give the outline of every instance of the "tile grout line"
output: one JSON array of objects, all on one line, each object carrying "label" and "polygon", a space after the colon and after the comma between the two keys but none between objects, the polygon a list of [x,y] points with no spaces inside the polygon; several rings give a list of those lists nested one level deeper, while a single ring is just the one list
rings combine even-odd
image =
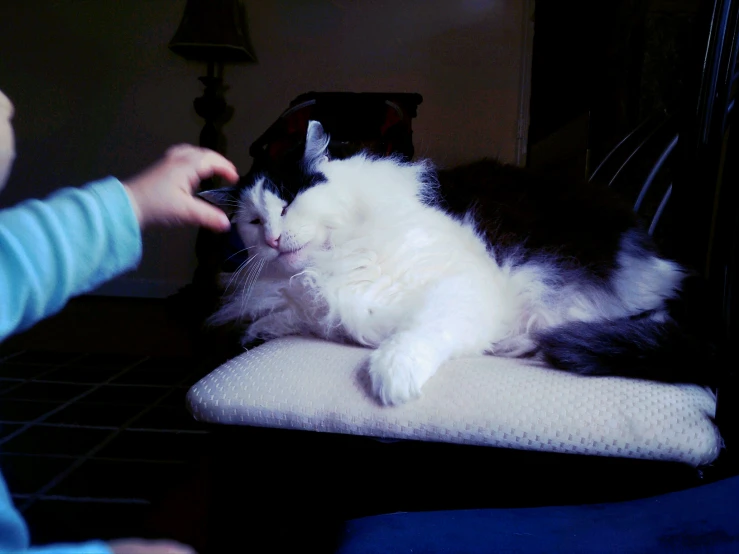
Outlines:
[{"label": "tile grout line", "polygon": [[167,428],[158,428],[136,427],[129,427],[126,429],[130,431],[141,432],[146,432],[166,434],[173,434],[196,435],[206,435],[210,434],[208,430],[202,429],[189,429]]},{"label": "tile grout line", "polygon": [[13,358],[18,356],[27,352],[27,350],[20,350],[22,351],[15,352],[11,354],[3,355],[5,356],[0,357],[0,363],[2,363],[12,359]]},{"label": "tile grout line", "polygon": [[[84,353],[78,355],[63,363],[55,365],[52,365],[49,369],[38,374],[37,376],[22,380],[21,382],[3,392],[4,397],[8,392],[12,392],[24,384],[31,383],[36,381],[37,377],[41,377],[59,369],[61,369],[78,360],[85,357],[88,354]],[[47,365],[45,364],[37,364],[40,365]],[[0,444],[2,444],[1,440]]]},{"label": "tile grout line", "polygon": [[24,511],[31,507],[41,497],[47,492],[60,483],[74,471],[105,447],[137,420],[157,406],[175,391],[171,389],[150,405],[146,407],[140,412],[125,422],[121,427],[114,431],[94,447],[87,452],[82,456],[77,458],[72,464],[53,478],[45,485],[36,491],[27,502],[23,505],[22,510]]},{"label": "tile grout line", "polygon": [[[136,428],[130,426],[158,406],[176,392],[177,388],[186,387],[194,372],[190,372],[173,386],[167,386],[149,385],[153,388],[168,388],[167,392],[151,404],[145,407],[104,439],[81,457],[72,455],[63,457],[74,460],[68,467],[53,478],[45,485],[32,494],[27,496],[25,501],[18,509],[23,512],[31,507],[40,499],[48,499],[45,493],[50,490],[61,482],[85,462],[91,459],[155,463],[184,463],[179,460],[165,461],[139,460],[124,460],[106,457],[96,458],[94,455],[105,447],[125,430],[131,430],[194,435],[208,435],[208,430],[180,430]],[[41,423],[46,419],[103,386],[112,384],[111,382],[135,367],[147,361],[151,357],[146,357],[117,373],[107,380],[92,387],[89,391],[72,399],[58,408],[47,413],[26,425],[11,435],[16,436],[29,427]],[[123,386],[139,387],[141,385],[129,384],[119,384]],[[6,437],[4,441],[0,441],[1,445],[11,437]],[[47,375],[50,372],[45,372],[39,376]]]},{"label": "tile grout line", "polygon": [[[66,423],[37,423],[39,424],[32,424],[37,427],[57,427],[68,428],[66,427],[75,428],[89,430],[113,430],[117,429],[117,426],[110,425],[106,426],[81,425]],[[0,425],[16,424],[16,425],[21,423],[16,422],[0,420]]]},{"label": "tile grout line", "polygon": [[[146,404],[137,403],[115,402],[95,401],[97,402],[80,402],[80,405],[93,406],[105,406],[110,405],[130,407],[146,407]],[[43,400],[38,400],[9,398],[4,400],[18,402],[41,403],[56,404],[60,404],[60,402],[47,401]],[[9,424],[20,424],[29,423],[36,424],[35,421],[30,422],[14,420],[0,420],[0,423]],[[174,386],[170,387],[161,387],[161,388],[173,390],[180,387]],[[105,383],[101,383],[101,386],[112,386],[112,385]],[[53,413],[49,413],[49,415],[54,415]],[[73,398],[70,402],[74,401]]]},{"label": "tile grout line", "polygon": [[[93,456],[89,460],[112,462],[135,463],[158,464],[167,464],[172,465],[187,464],[186,460],[160,460],[129,458],[103,457],[97,457]],[[64,459],[74,460],[81,457],[77,455],[63,454],[37,454],[15,453],[8,453],[3,456],[15,457],[19,458],[30,457],[45,459],[57,459],[66,460]],[[35,493],[19,493],[18,496],[31,496]]]},{"label": "tile grout line", "polygon": [[[107,381],[103,382],[82,382],[66,381],[44,380],[34,380],[35,383],[72,385],[93,386],[101,384],[105,384],[106,386],[121,387],[154,388],[169,388],[173,385],[167,385],[127,383],[108,383]],[[16,379],[14,378],[0,378],[0,380],[13,381],[21,380],[23,385],[27,383],[31,380]],[[117,374],[112,377],[113,378],[117,378]],[[8,389],[8,391],[14,390],[15,386],[13,389]]]},{"label": "tile grout line", "polygon": [[32,506],[37,500],[45,500],[87,503],[116,504],[126,504],[149,505],[151,504],[150,500],[134,498],[129,499],[123,498],[80,497],[67,496],[61,495],[50,495],[38,496],[31,494],[26,494],[22,495],[14,495],[13,500],[22,500],[25,502],[15,502],[17,510],[22,513]]},{"label": "tile grout line", "polygon": [[26,423],[19,429],[0,439],[0,447],[23,432],[34,425],[41,423],[51,416],[68,407],[75,402],[89,395],[112,380],[124,374],[135,367],[147,361],[150,357],[146,357],[124,368],[108,380],[93,386],[86,391],[61,404],[61,405],[43,414],[32,421]]},{"label": "tile grout line", "polygon": [[[107,430],[111,431],[119,429],[121,426],[111,425],[102,426],[88,425],[83,425],[71,423],[58,423],[34,423],[34,427],[74,428],[72,429],[95,430]],[[153,432],[170,433],[201,434],[207,434],[207,431],[200,429],[189,429],[173,427],[163,427],[158,428],[150,427],[129,427],[128,430]],[[18,425],[19,422],[8,421],[0,420],[0,425]],[[144,410],[148,406],[142,405],[140,410]],[[8,452],[8,454],[19,454],[15,452]]]},{"label": "tile grout line", "polygon": [[41,500],[53,500],[73,502],[98,503],[136,504],[143,505],[149,505],[152,503],[148,500],[143,498],[116,498],[94,497],[78,497],[66,495],[44,495],[38,499]]}]

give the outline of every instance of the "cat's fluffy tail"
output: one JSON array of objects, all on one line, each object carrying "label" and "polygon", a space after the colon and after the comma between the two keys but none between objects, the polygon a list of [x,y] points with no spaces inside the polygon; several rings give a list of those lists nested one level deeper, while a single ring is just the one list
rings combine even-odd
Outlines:
[{"label": "cat's fluffy tail", "polygon": [[542,331],[535,336],[540,355],[553,367],[582,375],[619,376],[673,383],[693,383],[706,386],[716,385],[717,368],[715,348],[703,333],[698,334],[689,331],[672,319],[662,321],[649,314],[637,318],[625,318],[587,322],[572,322]]}]

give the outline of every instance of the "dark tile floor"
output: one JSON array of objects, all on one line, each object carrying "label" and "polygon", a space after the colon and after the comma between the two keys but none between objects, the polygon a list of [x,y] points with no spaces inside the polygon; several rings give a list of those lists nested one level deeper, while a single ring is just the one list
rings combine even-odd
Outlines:
[{"label": "dark tile floor", "polygon": [[88,353],[19,351],[0,354],[0,465],[15,502],[26,518],[35,544],[128,536],[168,536],[195,545],[205,530],[196,528],[205,518],[193,513],[206,502],[197,496],[207,487],[206,457],[209,432],[189,415],[184,402],[188,388],[205,373],[187,358],[154,357]]}]

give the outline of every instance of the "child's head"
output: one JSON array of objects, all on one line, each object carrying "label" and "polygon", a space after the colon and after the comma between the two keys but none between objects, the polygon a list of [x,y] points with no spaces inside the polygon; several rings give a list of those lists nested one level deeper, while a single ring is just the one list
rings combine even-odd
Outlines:
[{"label": "child's head", "polygon": [[11,121],[14,109],[13,105],[0,89],[0,191],[2,191],[10,171],[15,156],[14,137]]}]

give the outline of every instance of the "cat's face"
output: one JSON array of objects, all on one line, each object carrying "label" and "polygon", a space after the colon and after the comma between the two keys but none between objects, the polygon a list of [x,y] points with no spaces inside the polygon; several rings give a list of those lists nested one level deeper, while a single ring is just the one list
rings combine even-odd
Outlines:
[{"label": "cat's face", "polygon": [[284,213],[288,202],[265,174],[257,172],[244,178],[235,186],[209,190],[198,193],[200,197],[220,207],[228,216],[234,225],[243,244],[243,248],[248,251],[248,260],[256,266],[272,262],[279,258],[281,253],[279,247]]},{"label": "cat's face", "polygon": [[245,247],[249,249],[249,258],[262,260],[291,274],[301,271],[309,264],[312,254],[328,247],[332,222],[331,214],[336,213],[336,202],[332,201],[333,188],[329,187],[321,168],[328,163],[327,149],[329,140],[319,123],[312,121],[309,126],[303,158],[279,168],[264,168],[251,174],[247,183],[230,188],[202,192],[200,196],[220,206],[234,221]]},{"label": "cat's face", "polygon": [[282,232],[282,216],[287,206],[287,201],[283,199],[275,188],[271,186],[266,177],[262,176],[257,178],[253,184],[243,189],[238,200],[238,207],[235,213],[234,218],[240,237],[245,245],[249,250],[249,256],[271,262],[280,256],[279,243]]},{"label": "cat's face", "polygon": [[[294,274],[304,269],[309,264],[312,254],[326,247],[329,229],[326,224],[326,208],[332,205],[325,177],[321,171],[321,165],[328,162],[327,149],[329,139],[318,122],[310,122],[306,139],[306,145],[302,158],[293,163],[267,169],[259,176],[240,195],[236,221],[239,233],[246,246],[252,247],[249,256],[259,256],[288,273]],[[274,183],[280,183],[279,189]]]},{"label": "cat's face", "polygon": [[336,190],[328,183],[322,183],[299,193],[287,209],[282,219],[282,231],[280,243],[280,247],[283,251],[292,253],[289,259],[292,269],[301,270],[306,267],[315,253],[329,249],[331,245],[332,233],[339,223],[336,215],[337,199],[335,194]]},{"label": "cat's face", "polygon": [[281,228],[280,249],[283,254],[285,267],[297,271],[303,270],[310,263],[312,256],[316,253],[330,248],[332,231],[341,223],[343,212],[341,198],[341,190],[334,181],[327,178],[326,172],[332,163],[327,156],[329,139],[320,123],[311,120],[308,127],[305,152],[301,164],[303,172],[311,177],[309,186],[304,186],[298,190],[294,198],[281,217]]}]

